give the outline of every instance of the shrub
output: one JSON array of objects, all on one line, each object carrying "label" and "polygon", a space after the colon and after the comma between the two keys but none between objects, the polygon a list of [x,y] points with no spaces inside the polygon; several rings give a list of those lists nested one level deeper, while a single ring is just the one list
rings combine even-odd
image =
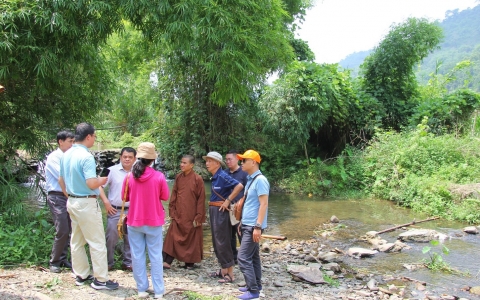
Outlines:
[{"label": "shrub", "polygon": [[46,216],[50,213],[46,210],[42,210],[35,213],[33,221],[23,225],[13,225],[5,221],[3,216],[0,216],[0,239],[0,264],[35,263],[39,262],[44,263],[48,262],[55,231],[53,226],[46,221]]},{"label": "shrub", "polygon": [[412,208],[417,211],[423,211],[431,215],[440,215],[444,217],[472,222],[480,220],[477,215],[464,213],[466,208],[478,204],[466,203],[459,205],[459,200],[447,189],[453,184],[464,184],[476,182],[480,176],[480,159],[478,150],[480,146],[480,141],[469,137],[457,137],[449,134],[438,136],[428,133],[428,127],[425,119],[415,131],[399,133],[393,132],[380,132],[366,150],[364,164],[364,175],[367,191],[377,197],[394,201],[404,206]]}]

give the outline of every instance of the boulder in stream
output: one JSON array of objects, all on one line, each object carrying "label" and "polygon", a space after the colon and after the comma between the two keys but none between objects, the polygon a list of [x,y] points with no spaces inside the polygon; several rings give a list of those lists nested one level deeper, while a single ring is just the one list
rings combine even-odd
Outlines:
[{"label": "boulder in stream", "polygon": [[430,241],[435,239],[442,240],[446,239],[447,236],[434,230],[426,229],[414,229],[401,233],[398,238],[398,239],[405,242],[409,241],[410,242],[430,242]]},{"label": "boulder in stream", "polygon": [[332,262],[340,262],[341,260],[342,255],[336,252],[335,252],[329,251],[331,252],[319,252],[318,256],[316,257],[320,260],[327,263]]},{"label": "boulder in stream", "polygon": [[333,223],[339,223],[340,221],[338,217],[334,215],[332,215],[330,219],[330,222]]},{"label": "boulder in stream", "polygon": [[479,232],[480,231],[476,228],[478,227],[472,226],[468,226],[463,229],[464,232],[470,234],[478,234]]},{"label": "boulder in stream", "polygon": [[365,249],[366,248],[353,247],[355,248],[350,248],[347,253],[350,256],[358,258],[366,257],[370,257],[379,252],[375,250]]},{"label": "boulder in stream", "polygon": [[299,265],[288,265],[287,267],[287,271],[295,277],[299,278],[308,282],[315,284],[321,284],[326,283],[324,279],[323,278],[323,273],[317,268],[307,266]]}]

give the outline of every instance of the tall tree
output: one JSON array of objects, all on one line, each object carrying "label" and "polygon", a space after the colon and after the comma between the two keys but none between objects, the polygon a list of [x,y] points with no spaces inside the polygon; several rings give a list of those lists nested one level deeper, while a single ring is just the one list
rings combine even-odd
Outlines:
[{"label": "tall tree", "polygon": [[[348,123],[349,111],[356,102],[356,98],[351,85],[348,72],[340,72],[336,64],[320,64],[305,62],[293,62],[287,72],[280,77],[271,87],[267,87],[264,94],[261,98],[259,105],[264,115],[265,129],[268,133],[278,137],[289,143],[297,143],[303,147],[305,156],[308,160],[307,142],[309,141],[312,132],[318,133],[323,132],[327,136],[346,128]],[[336,138],[341,138],[338,134]]]},{"label": "tall tree", "polygon": [[386,127],[397,129],[407,124],[407,120],[412,113],[412,109],[415,105],[414,98],[418,95],[417,86],[418,86],[414,72],[413,67],[437,47],[442,37],[442,29],[436,24],[424,19],[409,18],[403,23],[392,26],[390,31],[375,49],[373,53],[369,55],[362,66],[364,88],[369,93],[376,98],[384,106],[386,114],[381,122]]}]

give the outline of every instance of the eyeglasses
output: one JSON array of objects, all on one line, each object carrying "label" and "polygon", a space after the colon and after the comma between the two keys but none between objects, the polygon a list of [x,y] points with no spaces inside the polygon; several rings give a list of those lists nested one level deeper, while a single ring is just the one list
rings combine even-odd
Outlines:
[{"label": "eyeglasses", "polygon": [[226,161],[233,161],[235,159],[233,158],[226,158]]},{"label": "eyeglasses", "polygon": [[242,164],[247,162],[247,160],[253,161],[253,159],[245,159],[241,161]]}]

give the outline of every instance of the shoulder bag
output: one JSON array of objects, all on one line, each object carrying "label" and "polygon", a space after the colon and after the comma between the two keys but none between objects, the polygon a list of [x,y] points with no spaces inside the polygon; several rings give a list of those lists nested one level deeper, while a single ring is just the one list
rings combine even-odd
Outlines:
[{"label": "shoulder bag", "polygon": [[125,234],[127,234],[127,226],[126,224],[127,220],[127,216],[124,212],[125,203],[128,191],[128,186],[129,178],[131,173],[128,173],[127,176],[126,185],[124,191],[122,202],[122,207],[120,216],[119,220],[117,224],[117,230],[119,238],[122,239]]},{"label": "shoulder bag", "polygon": [[248,191],[251,186],[255,180],[258,176],[263,175],[261,174],[257,174],[252,180],[252,181],[249,186],[244,195],[235,205],[235,212],[234,210],[236,220],[240,221],[242,217],[243,207],[248,194]]}]

